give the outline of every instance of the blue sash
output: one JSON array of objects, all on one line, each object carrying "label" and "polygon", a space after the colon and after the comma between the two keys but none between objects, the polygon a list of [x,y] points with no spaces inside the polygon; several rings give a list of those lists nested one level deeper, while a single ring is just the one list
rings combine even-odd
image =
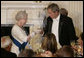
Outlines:
[{"label": "blue sash", "polygon": [[28,42],[23,42],[21,45],[20,41],[19,43],[12,35],[10,36],[14,44],[18,47],[19,47],[19,51],[22,51],[20,50],[24,49]]}]

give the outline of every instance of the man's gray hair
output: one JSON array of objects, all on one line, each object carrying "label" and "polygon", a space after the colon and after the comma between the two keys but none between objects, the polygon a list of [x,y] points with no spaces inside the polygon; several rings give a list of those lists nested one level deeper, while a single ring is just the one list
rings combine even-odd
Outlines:
[{"label": "man's gray hair", "polygon": [[12,41],[9,36],[4,36],[2,37],[1,38],[1,48],[5,48],[9,46],[11,43],[12,45]]},{"label": "man's gray hair", "polygon": [[17,21],[21,19],[27,18],[28,13],[27,15],[26,11],[20,11],[16,14],[15,18]]},{"label": "man's gray hair", "polygon": [[54,12],[58,11],[59,13],[59,6],[57,4],[53,3],[51,4],[47,7],[47,10],[50,9]]}]

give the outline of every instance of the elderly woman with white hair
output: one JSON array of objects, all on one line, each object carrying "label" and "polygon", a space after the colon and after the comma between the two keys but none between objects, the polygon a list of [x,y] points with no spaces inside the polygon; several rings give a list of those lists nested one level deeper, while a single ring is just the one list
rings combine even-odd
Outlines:
[{"label": "elderly woman with white hair", "polygon": [[23,29],[23,25],[25,25],[27,21],[27,17],[28,13],[27,15],[26,11],[20,11],[16,14],[15,18],[17,22],[13,27],[11,33],[13,42],[11,50],[11,52],[18,54],[17,55],[17,57],[23,47],[24,49],[26,45],[29,41],[31,37],[31,36],[26,34],[25,30]]}]

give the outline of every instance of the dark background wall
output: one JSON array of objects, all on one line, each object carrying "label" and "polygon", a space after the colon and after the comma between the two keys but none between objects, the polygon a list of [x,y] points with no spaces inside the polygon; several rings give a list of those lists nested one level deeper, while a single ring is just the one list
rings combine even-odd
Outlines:
[{"label": "dark background wall", "polygon": [[[13,26],[13,24],[8,24],[10,25],[5,24],[7,25],[3,24],[5,25],[1,25],[1,37],[4,36],[10,36],[11,34],[11,30]],[[29,27],[25,26],[27,27],[24,27],[29,35]]]}]

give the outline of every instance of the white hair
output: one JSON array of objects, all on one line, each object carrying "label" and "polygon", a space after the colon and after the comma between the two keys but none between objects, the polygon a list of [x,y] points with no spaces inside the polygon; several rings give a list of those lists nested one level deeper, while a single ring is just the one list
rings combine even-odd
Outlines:
[{"label": "white hair", "polygon": [[9,46],[12,42],[12,41],[9,36],[5,36],[1,38],[1,48],[5,48]]},{"label": "white hair", "polygon": [[15,17],[15,18],[17,21],[21,19],[27,18],[28,13],[27,15],[26,11],[19,11],[19,13],[18,11]]}]

